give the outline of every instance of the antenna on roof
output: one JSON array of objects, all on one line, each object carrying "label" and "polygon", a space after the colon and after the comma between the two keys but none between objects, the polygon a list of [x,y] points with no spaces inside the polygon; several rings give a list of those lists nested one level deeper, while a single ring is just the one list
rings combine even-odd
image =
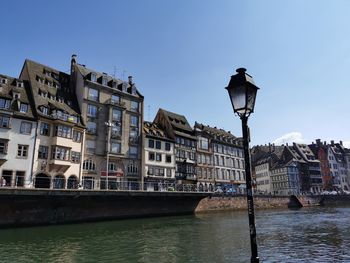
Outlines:
[{"label": "antenna on roof", "polygon": [[113,78],[116,78],[116,75],[117,69],[115,65],[113,68]]}]

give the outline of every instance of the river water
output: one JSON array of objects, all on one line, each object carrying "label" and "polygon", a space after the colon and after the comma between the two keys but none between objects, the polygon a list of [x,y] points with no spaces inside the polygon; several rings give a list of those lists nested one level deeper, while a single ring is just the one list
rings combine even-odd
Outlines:
[{"label": "river water", "polygon": [[[182,262],[197,263],[246,262],[250,262],[250,246],[248,232],[247,212],[222,212],[184,216],[125,220],[97,223],[13,229],[0,229],[0,262],[65,262],[130,262],[151,263],[166,262],[173,263]],[[256,211],[256,222],[260,262],[350,262],[350,207],[316,207],[297,210],[270,210]]]}]

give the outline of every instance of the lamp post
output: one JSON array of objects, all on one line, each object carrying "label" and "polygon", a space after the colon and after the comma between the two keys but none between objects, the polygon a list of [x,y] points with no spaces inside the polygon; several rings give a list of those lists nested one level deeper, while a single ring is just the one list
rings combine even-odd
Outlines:
[{"label": "lamp post", "polygon": [[234,112],[239,116],[242,122],[243,143],[245,163],[246,183],[247,199],[249,223],[251,250],[251,263],[258,263],[259,261],[257,244],[256,237],[256,233],[254,209],[251,172],[249,145],[249,137],[248,118],[254,110],[256,95],[258,88],[255,84],[251,76],[247,74],[245,68],[240,68],[236,70],[237,74],[232,76],[228,86],[226,88],[229,94]]},{"label": "lamp post", "polygon": [[111,132],[111,128],[115,125],[112,122],[108,121],[109,122],[105,122],[105,126],[106,125],[108,130],[107,139],[107,144],[106,161],[106,190],[109,190],[108,174],[109,172],[109,160],[110,144]]}]

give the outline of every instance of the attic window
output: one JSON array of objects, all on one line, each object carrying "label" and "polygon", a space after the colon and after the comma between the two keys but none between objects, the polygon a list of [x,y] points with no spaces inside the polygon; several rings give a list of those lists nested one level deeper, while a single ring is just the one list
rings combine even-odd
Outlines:
[{"label": "attic window", "polygon": [[21,81],[16,81],[16,86],[22,88],[23,86],[23,82]]},{"label": "attic window", "polygon": [[52,82],[48,80],[46,80],[46,84],[49,86],[52,86]]},{"label": "attic window", "polygon": [[58,83],[54,83],[54,87],[56,88],[60,88],[60,84]]},{"label": "attic window", "polygon": [[102,85],[107,86],[107,81],[108,83],[107,77],[102,77]]},{"label": "attic window", "polygon": [[20,93],[14,93],[13,95],[14,99],[20,99]]},{"label": "attic window", "polygon": [[67,101],[67,105],[72,106],[72,101],[68,100]]},{"label": "attic window", "polygon": [[97,78],[97,75],[95,73],[91,73],[91,75],[90,79],[92,82],[96,82]]},{"label": "attic window", "polygon": [[40,106],[42,107],[40,109],[43,114],[48,115],[48,108],[44,106]]},{"label": "attic window", "polygon": [[28,111],[28,104],[24,103],[21,103],[20,106],[20,112],[23,113],[27,113]]},{"label": "attic window", "polygon": [[1,79],[0,83],[5,84],[7,84],[7,79],[5,78],[1,78],[0,81]]},{"label": "attic window", "polygon": [[44,70],[45,75],[51,77],[51,72]]},{"label": "attic window", "polygon": [[133,84],[132,87],[131,91],[132,95],[136,95],[136,88]]},{"label": "attic window", "polygon": [[38,76],[36,76],[36,80],[40,83],[44,83],[44,79]]}]

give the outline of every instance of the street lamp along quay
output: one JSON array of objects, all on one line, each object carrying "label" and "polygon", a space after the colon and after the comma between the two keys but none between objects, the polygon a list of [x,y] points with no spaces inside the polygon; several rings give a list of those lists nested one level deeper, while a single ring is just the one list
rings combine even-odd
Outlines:
[{"label": "street lamp along quay", "polygon": [[246,73],[246,68],[240,68],[236,70],[237,74],[232,76],[228,86],[226,88],[229,94],[234,112],[238,114],[242,122],[243,143],[245,163],[246,183],[247,199],[249,223],[251,250],[251,263],[259,263],[258,251],[256,237],[256,233],[254,209],[251,172],[249,144],[250,138],[249,139],[248,117],[254,112],[254,108],[257,91],[259,88],[255,84],[252,77]]}]

